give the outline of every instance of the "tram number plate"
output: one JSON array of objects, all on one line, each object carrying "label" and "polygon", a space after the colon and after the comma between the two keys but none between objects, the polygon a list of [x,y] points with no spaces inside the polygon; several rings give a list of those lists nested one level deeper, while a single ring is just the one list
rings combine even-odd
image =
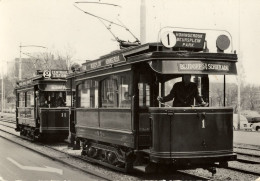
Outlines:
[{"label": "tram number plate", "polygon": [[202,128],[205,128],[205,119],[202,119]]}]

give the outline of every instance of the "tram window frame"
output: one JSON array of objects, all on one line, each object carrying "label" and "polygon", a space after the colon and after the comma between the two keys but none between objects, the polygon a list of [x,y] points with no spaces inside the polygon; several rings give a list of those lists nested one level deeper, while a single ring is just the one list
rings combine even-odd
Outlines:
[{"label": "tram window frame", "polygon": [[66,106],[66,91],[45,91],[45,97],[47,94],[47,102],[51,108],[62,107]]},{"label": "tram window frame", "polygon": [[151,91],[152,85],[152,79],[151,75],[147,74],[142,74],[141,72],[140,77],[140,79],[138,83],[138,90],[139,94],[138,96],[139,102],[138,104],[140,108],[146,108],[151,106],[152,104],[152,97],[151,99],[152,93],[152,89]]},{"label": "tram window frame", "polygon": [[72,91],[67,91],[66,94],[66,106],[69,107],[75,107],[75,100],[76,92],[75,91],[71,92]]},{"label": "tram window frame", "polygon": [[210,75],[209,78],[210,84],[209,95],[210,99],[209,104],[211,107],[224,107],[224,99],[223,101],[224,95],[224,75]]},{"label": "tram window frame", "polygon": [[132,93],[131,88],[132,90],[131,81],[132,83],[131,77],[131,73],[129,72],[124,72],[126,73],[122,73],[115,75],[111,75],[107,77],[100,82],[101,100],[101,108],[115,108],[130,109],[132,105]]},{"label": "tram window frame", "polygon": [[77,108],[98,108],[99,92],[99,83],[97,80],[93,80],[89,79],[83,81],[78,85],[77,86],[78,93],[77,94]]},{"label": "tram window frame", "polygon": [[237,80],[236,75],[216,75],[214,74],[209,76],[209,83],[210,81],[209,90],[209,105],[212,107],[226,107],[226,106],[235,108],[234,109],[234,111],[236,111],[237,105]]},{"label": "tram window frame", "polygon": [[132,103],[131,84],[131,78],[130,73],[123,73],[125,74],[120,74],[119,77],[120,78],[119,85],[118,93],[119,99],[119,103],[118,107],[121,108],[131,108]]},{"label": "tram window frame", "polygon": [[18,107],[25,107],[25,92],[19,92],[18,95]]},{"label": "tram window frame", "polygon": [[[191,82],[192,82],[197,84],[197,88],[199,93],[199,96],[206,102],[210,101],[209,100],[209,84],[208,75],[206,74],[191,74]],[[175,84],[182,81],[182,75],[178,75],[171,77],[165,81],[164,82],[164,92],[161,93],[162,96],[165,96],[169,94]],[[167,102],[166,103],[167,105],[172,106],[172,101],[173,103],[174,99]],[[194,104],[192,105],[197,105],[197,103],[195,99],[194,100]]]},{"label": "tram window frame", "polygon": [[34,91],[32,90],[28,90],[30,91],[25,92],[25,99],[26,97],[25,104],[26,106],[24,107],[34,107],[34,99],[35,99],[34,95]]}]

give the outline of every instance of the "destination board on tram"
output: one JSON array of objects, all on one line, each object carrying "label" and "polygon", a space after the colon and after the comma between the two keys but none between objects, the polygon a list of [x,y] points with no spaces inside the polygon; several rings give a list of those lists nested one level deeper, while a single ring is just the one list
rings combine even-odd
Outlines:
[{"label": "destination board on tram", "polygon": [[204,71],[221,72],[229,72],[230,70],[230,63],[216,63],[198,62],[191,62],[189,63],[178,63],[178,67],[179,71]]},{"label": "destination board on tram", "polygon": [[68,73],[68,71],[66,70],[45,70],[43,73],[43,77],[47,79],[49,78],[53,79],[52,78],[54,79],[61,78],[66,78],[66,76]]},{"label": "destination board on tram", "polygon": [[51,77],[54,78],[65,78],[68,72],[67,70],[52,70],[51,73]]},{"label": "destination board on tram", "polygon": [[185,48],[203,49],[206,34],[204,33],[185,32],[183,32],[173,31],[173,32],[176,37],[176,43],[174,47]]}]

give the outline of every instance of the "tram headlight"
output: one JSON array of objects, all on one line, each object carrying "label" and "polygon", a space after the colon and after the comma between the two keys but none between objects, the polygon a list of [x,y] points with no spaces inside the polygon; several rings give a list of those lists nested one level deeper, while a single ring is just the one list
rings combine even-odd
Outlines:
[{"label": "tram headlight", "polygon": [[230,44],[230,38],[229,40],[228,36],[224,35],[220,35],[220,37],[219,35],[216,41],[216,45],[218,49],[219,48],[222,52],[223,51],[229,48]]}]

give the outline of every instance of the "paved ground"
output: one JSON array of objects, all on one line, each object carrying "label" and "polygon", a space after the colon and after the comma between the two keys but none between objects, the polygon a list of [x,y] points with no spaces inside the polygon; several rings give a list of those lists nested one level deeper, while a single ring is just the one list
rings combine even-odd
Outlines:
[{"label": "paved ground", "polygon": [[36,153],[21,146],[8,141],[0,137],[0,179],[1,181],[10,180],[28,180],[26,181],[35,180],[91,180],[97,180],[97,177],[92,176],[85,173],[62,164],[59,162],[54,161],[41,155]]},{"label": "paved ground", "polygon": [[256,145],[260,146],[260,132],[244,131],[234,131],[234,142],[237,143],[247,144],[252,145]]}]

